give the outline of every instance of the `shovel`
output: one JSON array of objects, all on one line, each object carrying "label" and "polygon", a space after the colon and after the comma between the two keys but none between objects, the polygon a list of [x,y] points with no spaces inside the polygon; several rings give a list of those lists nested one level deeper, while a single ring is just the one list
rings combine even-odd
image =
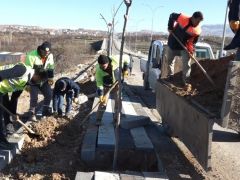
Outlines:
[{"label": "shovel", "polygon": [[204,74],[213,86],[216,87],[216,86],[212,79],[208,74],[206,71],[201,65],[195,57],[190,53],[186,47],[179,39],[173,32],[171,33],[173,36],[184,49],[185,51],[186,49],[186,53],[187,51],[189,55],[195,62]]},{"label": "shovel", "polygon": [[28,132],[29,133],[27,133],[30,138],[40,138],[40,135],[36,133],[25,124],[19,119],[19,115],[16,115],[9,111],[4,105],[0,103],[0,107],[10,115],[14,117],[16,121],[24,127]]},{"label": "shovel", "polygon": [[[85,117],[81,122],[80,125],[82,125],[88,118],[92,113],[98,106],[101,102],[100,99],[99,101],[92,109]],[[104,96],[110,93],[118,83],[118,81],[116,81],[107,92],[106,92]]]}]

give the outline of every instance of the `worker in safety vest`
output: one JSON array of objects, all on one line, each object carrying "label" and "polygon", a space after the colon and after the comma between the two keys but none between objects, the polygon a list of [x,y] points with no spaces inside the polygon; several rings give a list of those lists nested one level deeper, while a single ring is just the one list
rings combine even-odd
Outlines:
[{"label": "worker in safety vest", "polygon": [[229,45],[225,46],[224,50],[229,50],[238,48],[237,49],[235,60],[238,61],[240,61],[240,0],[229,0],[228,2],[229,12],[228,17],[229,21],[229,25],[234,34],[235,34],[232,40]]},{"label": "worker in safety vest", "polygon": [[29,119],[33,121],[36,121],[35,110],[37,105],[38,99],[38,94],[39,90],[40,90],[44,97],[44,99],[42,111],[42,115],[44,116],[48,116],[52,114],[52,108],[50,107],[50,103],[52,98],[52,94],[51,85],[53,85],[54,69],[54,63],[53,56],[51,52],[51,45],[50,43],[46,41],[37,48],[37,50],[34,50],[26,54],[26,58],[24,63],[28,66],[36,70],[39,70],[46,71],[48,75],[48,79],[44,81],[43,81],[36,85],[30,86],[30,106],[28,114]]},{"label": "worker in safety vest", "polygon": [[[22,63],[18,63],[18,64],[10,66],[2,67],[0,67],[0,103],[3,104],[7,104],[3,102],[3,96],[7,94],[8,93],[12,93],[18,91],[22,91],[25,87],[28,84],[32,85],[38,83],[43,80],[47,78],[47,74],[46,72],[36,71],[33,69],[27,66]],[[7,149],[11,147],[11,146],[6,139],[4,132],[5,129],[3,121],[3,114],[4,110],[0,107],[0,148],[3,149]]]},{"label": "worker in safety vest", "polygon": [[[168,39],[168,45],[165,52],[166,52],[165,56],[168,63],[168,75],[170,80],[171,80],[174,74],[175,56],[181,56],[182,58],[183,69],[182,70],[182,75],[183,85],[189,85],[189,80],[191,69],[191,59],[189,55],[190,52],[193,56],[195,50],[194,46],[196,42],[197,42],[201,32],[200,23],[203,19],[203,14],[199,11],[195,12],[194,12],[192,16],[188,16],[182,13],[178,14],[179,13],[172,13],[169,18],[168,25],[169,36]],[[187,48],[188,52],[181,46],[175,38],[172,33],[174,33],[177,37],[183,44],[186,48]]]},{"label": "worker in safety vest", "polygon": [[[96,117],[97,123],[96,121],[97,126],[101,124],[101,121],[102,115],[105,110],[109,96],[109,94],[105,95],[104,95],[111,87],[116,81],[121,82],[121,79],[120,81],[118,80],[119,66],[119,55],[117,55],[109,57],[105,55],[100,55],[98,58],[98,63],[96,66],[96,75],[97,94],[99,97],[101,102],[98,109]],[[129,55],[124,55],[122,59],[123,65],[123,76],[126,77],[128,76],[129,59]],[[118,85],[116,85],[114,89],[112,91],[113,98],[115,101],[115,110],[114,112],[118,109],[117,96],[118,98]],[[117,117],[116,114],[115,112],[114,114],[114,118],[115,122]]]}]

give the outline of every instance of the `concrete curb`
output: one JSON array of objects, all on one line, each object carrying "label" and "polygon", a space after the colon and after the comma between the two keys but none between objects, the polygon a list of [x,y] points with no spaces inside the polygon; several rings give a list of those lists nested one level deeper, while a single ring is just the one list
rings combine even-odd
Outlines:
[{"label": "concrete curb", "polygon": [[8,140],[11,144],[13,147],[12,149],[0,149],[0,170],[4,169],[6,165],[10,163],[16,154],[19,154],[24,142],[24,135],[22,135],[18,137],[13,137],[13,136],[9,138],[8,139]]}]

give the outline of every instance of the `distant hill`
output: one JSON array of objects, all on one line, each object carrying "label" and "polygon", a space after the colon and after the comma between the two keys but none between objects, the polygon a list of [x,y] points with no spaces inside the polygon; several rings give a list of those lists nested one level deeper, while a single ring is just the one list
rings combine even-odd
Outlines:
[{"label": "distant hill", "polygon": [[[218,24],[214,25],[203,25],[202,27],[202,31],[201,36],[217,36],[222,37],[223,31],[223,25],[221,24]],[[230,28],[229,27],[228,23],[226,26],[226,37],[233,37],[234,35]],[[142,31],[138,31],[138,35],[140,35],[151,34],[151,30],[140,30]],[[158,34],[164,35],[168,35],[168,33],[166,32],[155,32],[154,30],[153,35],[160,35]],[[131,32],[134,33],[136,32]]]},{"label": "distant hill", "polygon": [[[203,25],[202,28],[202,34],[200,35],[218,36],[222,36],[223,32],[223,25],[218,24],[216,25]],[[228,37],[232,37],[234,35],[230,28],[229,27],[228,23],[226,26],[227,26],[226,31],[226,36]]]}]

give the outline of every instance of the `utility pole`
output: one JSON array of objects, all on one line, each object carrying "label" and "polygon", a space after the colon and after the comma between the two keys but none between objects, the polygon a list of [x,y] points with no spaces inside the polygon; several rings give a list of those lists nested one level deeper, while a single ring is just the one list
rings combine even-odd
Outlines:
[{"label": "utility pole", "polygon": [[153,39],[153,27],[154,17],[156,10],[157,10],[162,7],[165,7],[163,6],[159,6],[153,9],[150,5],[146,4],[143,4],[144,6],[149,8],[152,14],[151,23],[151,43]]},{"label": "utility pole", "polygon": [[100,13],[101,19],[103,19],[107,27],[108,31],[108,40],[107,53],[108,57],[110,54],[110,36],[111,38],[110,28],[108,27],[112,27],[110,25],[112,24],[108,23],[107,22],[103,15]]}]

